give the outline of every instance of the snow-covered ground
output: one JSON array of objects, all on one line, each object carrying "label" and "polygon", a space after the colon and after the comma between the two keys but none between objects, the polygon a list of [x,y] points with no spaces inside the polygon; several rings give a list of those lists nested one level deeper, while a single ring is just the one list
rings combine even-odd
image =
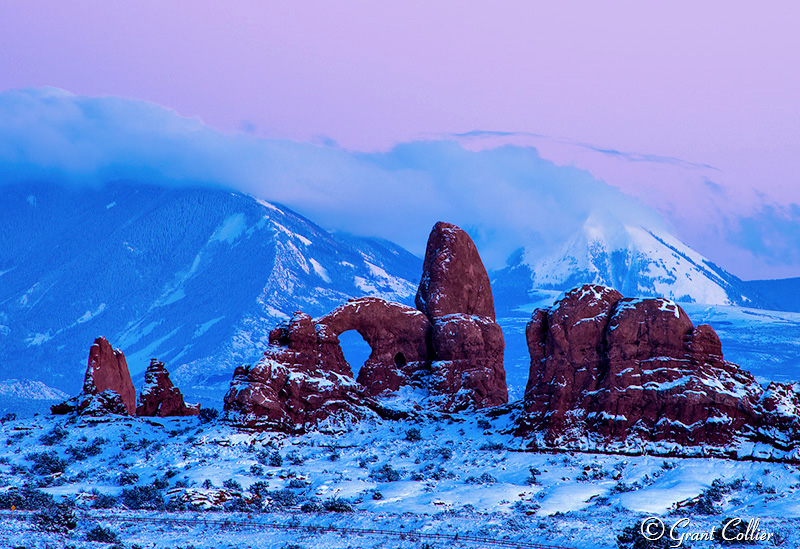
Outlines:
[{"label": "snow-covered ground", "polygon": [[[518,445],[507,431],[511,416],[476,413],[398,421],[367,420],[349,425],[334,425],[302,435],[240,432],[221,422],[200,423],[197,418],[155,419],[120,419],[102,422],[40,416],[23,420],[4,420],[0,429],[0,507],[9,508],[15,494],[29,494],[33,487],[73,506],[82,518],[69,534],[45,533],[29,522],[0,521],[0,536],[9,547],[100,546],[86,541],[87,532],[98,525],[109,527],[127,547],[302,547],[306,548],[385,547],[478,547],[475,543],[364,535],[215,526],[150,524],[140,518],[164,517],[247,520],[302,526],[327,526],[475,536],[580,548],[613,547],[621,530],[653,514],[670,524],[689,516],[694,531],[718,526],[725,517],[761,518],[761,529],[789,537],[782,547],[800,547],[796,526],[800,524],[800,467],[792,464],[712,459],[672,459],[572,453],[533,453],[510,450]],[[130,516],[128,521],[102,519],[109,514]],[[694,498],[697,502],[677,512],[678,503]],[[696,541],[695,547],[714,544]]]}]

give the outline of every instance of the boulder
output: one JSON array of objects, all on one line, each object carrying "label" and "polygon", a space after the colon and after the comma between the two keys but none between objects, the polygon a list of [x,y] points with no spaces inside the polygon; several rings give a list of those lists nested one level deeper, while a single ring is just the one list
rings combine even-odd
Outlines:
[{"label": "boulder", "polygon": [[[712,328],[706,325],[695,327],[685,312],[675,303],[665,299],[625,299],[615,290],[595,285],[586,285],[569,292],[550,309],[537,309],[525,331],[531,358],[530,373],[516,434],[531,439],[531,444],[539,447],[620,449],[648,443],[659,451],[675,446],[720,449],[720,453],[732,452],[746,441],[777,440],[775,433],[766,436],[764,425],[784,424],[783,431],[797,432],[798,395],[794,388],[774,384],[766,393],[751,375],[723,358],[720,340]],[[780,416],[767,419],[768,410]]]},{"label": "boulder", "polygon": [[155,416],[159,417],[180,416],[191,416],[199,414],[200,406],[196,404],[187,405],[184,401],[181,391],[171,382],[168,371],[163,363],[153,358],[145,373],[145,382],[142,390],[139,395],[139,403],[136,410],[136,416]]}]

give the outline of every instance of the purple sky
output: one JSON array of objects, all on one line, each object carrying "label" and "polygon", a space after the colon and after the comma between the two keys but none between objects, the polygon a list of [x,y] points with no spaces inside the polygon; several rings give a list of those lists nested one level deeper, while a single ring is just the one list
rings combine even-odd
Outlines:
[{"label": "purple sky", "polygon": [[[622,151],[653,154],[714,166],[713,182],[725,188],[733,208],[752,215],[753,188],[781,206],[800,200],[800,35],[797,31],[800,3],[774,2],[762,5],[718,1],[653,3],[635,2],[494,2],[481,9],[465,8],[465,2],[271,2],[194,2],[7,2],[0,5],[0,90],[32,86],[55,86],[86,95],[115,95],[154,101],[225,131],[304,140],[333,139],[344,147],[362,150],[385,149],[400,141],[478,130],[536,133]],[[554,153],[555,160],[593,169],[593,173],[635,195],[671,197],[673,201],[694,201],[693,185],[672,185],[668,176],[660,178]]]}]

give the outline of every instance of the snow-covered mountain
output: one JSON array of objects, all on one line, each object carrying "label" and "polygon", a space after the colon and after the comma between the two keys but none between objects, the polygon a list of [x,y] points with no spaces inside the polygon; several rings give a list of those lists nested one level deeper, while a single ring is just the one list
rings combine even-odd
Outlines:
[{"label": "snow-covered mountain", "polygon": [[103,335],[126,353],[135,384],[152,356],[163,360],[189,399],[213,400],[217,407],[236,365],[256,359],[266,344],[269,330],[298,309],[318,316],[351,297],[375,295],[406,303],[413,302],[422,260],[388,241],[332,234],[285,207],[221,189],[164,187],[118,183],[96,188],[72,188],[51,184],[4,186],[0,199],[0,330],[0,377],[36,379],[73,394],[80,388],[88,350],[95,337]]},{"label": "snow-covered mountain", "polygon": [[577,232],[554,253],[542,256],[522,247],[509,258],[506,268],[492,273],[492,285],[501,309],[509,310],[531,301],[533,290],[565,290],[587,283],[596,283],[612,287],[629,296],[660,296],[678,301],[722,305],[760,306],[762,300],[736,277],[722,269],[664,230],[653,230],[642,226],[627,224],[607,216],[591,215]]}]

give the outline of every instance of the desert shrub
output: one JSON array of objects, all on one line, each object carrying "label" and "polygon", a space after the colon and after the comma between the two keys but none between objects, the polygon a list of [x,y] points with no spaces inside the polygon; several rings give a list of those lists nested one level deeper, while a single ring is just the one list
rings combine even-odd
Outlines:
[{"label": "desert shrub", "polygon": [[135,486],[129,489],[123,489],[121,499],[123,504],[132,509],[163,510],[165,507],[165,500],[161,490],[152,485],[146,485],[142,486]]},{"label": "desert shrub", "polygon": [[281,467],[283,464],[283,459],[281,455],[277,450],[271,453],[270,453],[265,450],[263,450],[257,454],[258,461],[265,465],[268,465],[274,467]]},{"label": "desert shrub", "polygon": [[477,426],[483,430],[487,430],[491,428],[491,425],[489,421],[485,419],[479,419],[477,422]]},{"label": "desert shrub", "polygon": [[117,503],[117,498],[113,495],[98,493],[94,500],[93,507],[100,509],[106,509],[114,507]]},{"label": "desert shrub", "polygon": [[480,450],[495,451],[501,451],[505,448],[504,447],[502,443],[496,443],[488,442],[490,443],[485,443],[480,446],[479,448]]},{"label": "desert shrub", "polygon": [[536,477],[542,473],[538,468],[534,467],[529,467],[530,476],[525,479],[525,484],[533,486],[534,485],[538,485],[539,483]]},{"label": "desert shrub", "polygon": [[81,461],[87,458],[99,455],[103,450],[103,446],[106,442],[106,440],[100,437],[96,438],[89,444],[72,446],[67,447],[66,452],[72,456],[74,460]]},{"label": "desert shrub", "polygon": [[422,458],[426,460],[433,460],[437,459],[444,460],[448,460],[452,457],[453,453],[452,448],[446,447],[434,448],[430,448],[425,450],[422,454]]},{"label": "desert shrub", "polygon": [[9,413],[0,418],[0,422],[4,422],[3,423],[16,420],[17,416],[15,413]]},{"label": "desert shrub", "polygon": [[34,453],[25,457],[33,462],[31,470],[34,474],[41,475],[50,475],[65,471],[67,466],[67,462],[59,457],[57,453],[53,451],[48,452]]},{"label": "desert shrub", "polygon": [[248,489],[251,492],[261,497],[268,495],[269,491],[269,483],[261,481],[258,481],[251,484]]},{"label": "desert shrub", "polygon": [[206,424],[211,422],[215,420],[219,417],[219,411],[214,408],[201,408],[198,416],[199,420],[202,424]]},{"label": "desert shrub", "polygon": [[297,451],[293,450],[287,456],[288,462],[292,465],[299,466],[304,464],[304,460]]},{"label": "desert shrub", "polygon": [[272,500],[273,504],[279,507],[290,507],[296,504],[298,500],[297,494],[291,490],[287,489],[278,490],[267,492],[267,494]]},{"label": "desert shrub", "polygon": [[235,497],[228,501],[223,504],[223,509],[228,512],[246,512],[251,510],[251,506],[241,497]]},{"label": "desert shrub", "polygon": [[383,496],[381,492],[377,490],[374,490],[372,494],[372,499],[375,500],[382,500],[383,498]]},{"label": "desert shrub", "polygon": [[300,479],[296,478],[291,478],[288,484],[289,489],[290,488],[299,489],[305,488],[306,486],[306,482]]},{"label": "desert shrub", "polygon": [[474,476],[469,476],[465,481],[466,484],[480,485],[497,483],[497,479],[488,473],[484,473],[478,477]]},{"label": "desert shrub", "polygon": [[109,528],[105,528],[99,525],[97,525],[86,533],[86,541],[109,543],[119,543],[120,540],[118,535]]},{"label": "desert shrub", "polygon": [[394,469],[388,464],[384,464],[381,468],[375,469],[370,473],[369,478],[378,482],[390,482],[399,481],[401,477],[400,471]]},{"label": "desert shrub", "polygon": [[202,487],[205,489],[210,489],[214,487],[214,486],[213,482],[209,479],[205,479],[202,484]]},{"label": "desert shrub", "polygon": [[37,528],[42,531],[61,533],[66,533],[71,530],[74,530],[77,526],[77,517],[72,509],[64,505],[54,505],[54,506],[43,509],[38,512],[34,515],[34,522]]},{"label": "desert shrub", "polygon": [[352,512],[353,510],[352,504],[346,499],[335,496],[327,499],[323,502],[323,507],[326,511],[333,512]]},{"label": "desert shrub", "polygon": [[61,441],[68,436],[68,432],[62,426],[56,425],[52,430],[45,434],[40,437],[40,441],[45,445],[51,446]]},{"label": "desert shrub", "polygon": [[128,471],[122,471],[118,480],[118,484],[122,486],[136,484],[139,479],[139,475],[136,473]]},{"label": "desert shrub", "polygon": [[300,508],[302,512],[307,513],[314,513],[322,511],[322,507],[317,501],[311,500],[303,503]]},{"label": "desert shrub", "polygon": [[637,483],[630,485],[620,481],[610,489],[609,493],[612,494],[630,492],[635,490],[638,488]]},{"label": "desert shrub", "polygon": [[0,509],[11,509],[13,505],[14,508],[24,510],[36,510],[53,507],[55,503],[52,496],[36,488],[29,484],[25,484],[19,489],[12,488],[11,490],[0,492]]},{"label": "desert shrub", "polygon": [[237,481],[233,479],[228,479],[224,481],[223,482],[223,487],[232,490],[242,491],[242,487],[240,483]]},{"label": "desert shrub", "polygon": [[412,427],[406,431],[405,440],[412,442],[417,442],[422,440],[421,431],[417,428]]},{"label": "desert shrub", "polygon": [[261,465],[253,464],[250,468],[250,473],[255,476],[259,476],[263,475],[264,470],[262,466]]},{"label": "desert shrub", "polygon": [[512,509],[518,512],[528,514],[533,514],[541,508],[540,504],[533,502],[526,502],[519,500],[512,505]]}]

